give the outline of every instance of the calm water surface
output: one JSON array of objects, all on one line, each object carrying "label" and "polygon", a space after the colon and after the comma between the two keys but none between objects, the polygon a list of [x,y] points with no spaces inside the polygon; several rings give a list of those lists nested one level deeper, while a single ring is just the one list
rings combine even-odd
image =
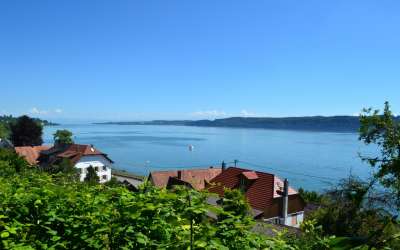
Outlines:
[{"label": "calm water surface", "polygon": [[[351,173],[367,178],[370,174],[370,168],[360,160],[358,153],[371,153],[371,148],[368,148],[358,141],[356,133],[303,132],[276,130],[193,127],[177,126],[145,126],[123,125],[62,125],[55,127],[46,127],[44,131],[45,143],[51,144],[53,140],[52,135],[57,129],[65,128],[73,132],[76,143],[93,144],[97,148],[106,153],[115,161],[115,167],[143,175],[147,175],[149,171],[185,168],[205,167],[213,165],[220,165],[221,161],[231,162],[236,159],[240,160],[239,166],[276,174],[284,178],[288,178],[292,186],[316,190],[321,190],[329,187],[331,182],[347,176]],[[193,145],[193,150],[189,151],[189,145]],[[316,178],[311,176],[326,177],[324,178]]]}]

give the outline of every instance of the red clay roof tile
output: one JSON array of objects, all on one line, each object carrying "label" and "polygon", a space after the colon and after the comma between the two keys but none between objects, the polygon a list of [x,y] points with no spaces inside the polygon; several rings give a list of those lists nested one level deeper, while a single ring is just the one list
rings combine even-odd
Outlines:
[{"label": "red clay roof tile", "polygon": [[244,176],[249,180],[253,180],[258,179],[258,175],[253,171],[245,171],[247,172],[242,172],[243,177]]},{"label": "red clay roof tile", "polygon": [[[181,180],[186,182],[193,186],[197,190],[201,190],[205,188],[205,183],[208,182],[219,174],[221,173],[221,168],[210,168],[206,169],[191,169],[181,170]],[[160,187],[166,187],[171,176],[172,177],[178,178],[178,170],[173,171],[157,171],[151,172],[149,177],[155,186]]]},{"label": "red clay roof tile", "polygon": [[39,146],[27,146],[15,147],[15,149],[16,153],[25,158],[29,164],[33,165],[38,163],[38,157],[40,156],[40,152],[44,150],[48,150],[51,146],[43,145]]},{"label": "red clay roof tile", "polygon": [[[229,167],[219,175],[212,179],[210,182],[214,184],[214,185],[207,189],[211,192],[216,193],[222,198],[224,194],[224,187],[232,189],[239,188],[240,186],[240,180],[241,176],[246,176],[251,181],[248,185],[245,190],[245,195],[251,207],[260,210],[264,210],[272,204],[273,198],[277,196],[275,196],[276,189],[275,187],[276,183],[283,182],[278,178],[276,178],[273,174],[234,167]],[[294,189],[290,188],[289,190],[289,194],[297,193]]]},{"label": "red clay roof tile", "polygon": [[70,159],[73,163],[75,163],[79,161],[81,157],[85,156],[94,155],[101,155],[108,159],[111,162],[113,162],[108,156],[95,148],[91,145],[73,144],[69,144],[71,145],[64,145],[54,146],[44,153],[48,155],[54,155],[58,158],[66,158]]}]

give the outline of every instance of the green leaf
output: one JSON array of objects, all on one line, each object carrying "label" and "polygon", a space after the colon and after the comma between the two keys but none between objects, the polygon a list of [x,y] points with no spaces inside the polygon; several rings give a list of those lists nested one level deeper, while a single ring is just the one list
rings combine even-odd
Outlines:
[{"label": "green leaf", "polygon": [[5,231],[1,233],[0,236],[2,238],[8,238],[9,237],[9,233],[6,231]]}]

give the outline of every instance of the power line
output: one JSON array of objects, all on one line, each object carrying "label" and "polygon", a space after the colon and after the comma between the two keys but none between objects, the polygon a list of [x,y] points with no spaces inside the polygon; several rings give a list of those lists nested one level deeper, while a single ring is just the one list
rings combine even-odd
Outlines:
[{"label": "power line", "polygon": [[276,169],[277,168],[267,167],[268,166],[258,164],[240,160],[239,162],[246,163],[244,164],[250,165],[261,168],[267,168],[276,171],[281,172],[285,172],[291,174],[303,176],[311,178],[321,179],[323,180],[334,181],[338,181],[337,179],[328,177],[312,175],[310,174],[301,173],[288,170]]},{"label": "power line", "polygon": [[[269,169],[274,171],[287,173],[295,175],[303,176],[304,177],[318,179],[323,182],[331,184],[338,181],[338,179],[329,177],[321,176],[314,175],[287,170],[270,167],[269,168],[267,164],[264,165],[246,161],[236,159],[230,162],[226,162],[227,166],[229,164],[235,164],[235,166],[239,163],[243,163],[247,165],[252,166],[263,169]],[[150,162],[139,164],[135,163],[129,164],[126,162],[121,163],[125,165],[134,165],[138,166],[138,165],[143,168],[150,168],[162,170],[169,169],[179,169],[190,168],[188,169],[195,168],[204,168],[207,166],[218,166],[222,164],[220,163],[216,163],[197,165],[193,165],[169,166],[164,165],[157,162],[152,161],[148,161]]]}]

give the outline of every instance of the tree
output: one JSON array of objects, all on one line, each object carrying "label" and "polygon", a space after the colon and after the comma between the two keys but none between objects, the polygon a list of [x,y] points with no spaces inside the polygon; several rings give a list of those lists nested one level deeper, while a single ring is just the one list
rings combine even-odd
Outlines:
[{"label": "tree", "polygon": [[238,216],[242,218],[243,218],[249,215],[250,207],[244,195],[240,190],[236,189],[231,190],[229,189],[225,189],[224,192],[224,197],[222,200],[222,206],[224,211],[229,213],[231,215]]},{"label": "tree", "polygon": [[309,191],[302,189],[304,188],[299,188],[298,191],[299,194],[303,199],[306,203],[320,204],[324,202],[324,195],[319,193],[315,191]]},{"label": "tree", "polygon": [[87,182],[91,184],[98,183],[99,181],[99,177],[96,172],[94,168],[91,166],[90,165],[87,169],[86,177],[84,179],[85,182]]},{"label": "tree", "polygon": [[11,139],[15,147],[16,146],[34,146],[43,144],[42,135],[42,126],[33,119],[25,115],[20,117],[19,117],[15,123],[11,124]]},{"label": "tree", "polygon": [[6,164],[11,167],[9,168],[2,168],[3,175],[11,172],[14,173],[19,173],[28,167],[29,164],[27,162],[24,158],[18,155],[18,154],[11,150],[5,149],[0,149],[0,162],[8,163]]},{"label": "tree", "polygon": [[398,206],[400,206],[400,125],[393,115],[390,109],[389,103],[385,102],[384,112],[381,115],[379,110],[364,109],[362,114],[360,116],[360,122],[359,139],[368,145],[369,144],[376,145],[379,150],[378,156],[371,157],[367,156],[362,156],[362,159],[368,162],[372,167],[376,167],[377,169],[375,176],[383,186],[387,188],[393,192]]},{"label": "tree", "polygon": [[74,142],[72,138],[73,133],[68,130],[64,129],[65,130],[57,130],[53,135],[55,145],[62,144],[73,144]]},{"label": "tree", "polygon": [[325,195],[330,199],[325,199],[323,206],[309,217],[308,221],[315,221],[317,226],[321,226],[322,231],[324,235],[335,235],[339,237],[346,237],[355,244],[364,244],[377,249],[384,249],[385,246],[392,246],[388,249],[397,249],[400,243],[400,228],[398,222],[394,220],[391,214],[382,207],[382,193],[374,190],[375,179],[369,182],[365,182],[355,177],[351,176],[341,181],[337,186],[330,190]]},{"label": "tree", "polygon": [[61,173],[68,174],[76,174],[77,170],[74,166],[70,159],[64,158],[56,164],[51,165],[42,169],[51,174]]},{"label": "tree", "polygon": [[9,136],[9,128],[7,124],[2,122],[0,122],[0,139],[7,139]]}]

